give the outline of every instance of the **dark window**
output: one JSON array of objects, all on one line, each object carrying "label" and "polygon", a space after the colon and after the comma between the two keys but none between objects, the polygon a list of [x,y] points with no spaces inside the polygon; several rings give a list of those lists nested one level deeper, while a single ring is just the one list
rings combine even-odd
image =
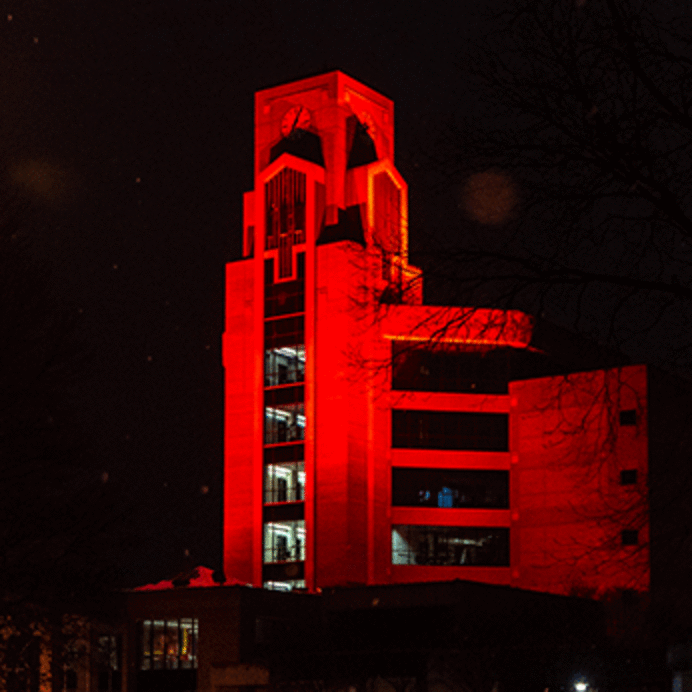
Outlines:
[{"label": "dark window", "polygon": [[97,685],[99,692],[118,692],[121,688],[122,678],[120,668],[120,639],[114,635],[99,635],[97,641],[97,646],[95,652],[95,667],[98,680]]},{"label": "dark window", "polygon": [[265,289],[265,317],[271,317],[304,312],[304,280],[297,280],[267,285]]},{"label": "dark window", "polygon": [[399,525],[392,527],[392,564],[399,565],[473,566],[509,566],[509,529],[503,528],[426,526]]},{"label": "dark window", "polygon": [[264,462],[268,465],[302,461],[304,458],[304,447],[303,443],[296,443],[291,445],[286,445],[279,447],[265,448],[264,453]]},{"label": "dark window", "polygon": [[625,426],[635,426],[637,423],[637,413],[635,409],[631,409],[629,410],[624,410],[620,411],[620,425]]},{"label": "dark window", "polygon": [[511,349],[495,349],[482,351],[462,350],[427,350],[411,342],[401,342],[393,341],[392,346],[392,388],[398,390],[484,393],[495,394],[504,394],[508,392],[510,357]]},{"label": "dark window", "polygon": [[621,534],[622,546],[633,546],[638,544],[638,530],[623,530]]},{"label": "dark window", "polygon": [[265,323],[265,349],[283,346],[300,344],[304,344],[304,317],[302,316],[281,319],[269,320]]},{"label": "dark window", "polygon": [[395,468],[392,471],[392,502],[393,506],[456,508],[509,508],[509,473],[504,471],[437,469]]},{"label": "dark window", "polygon": [[278,522],[304,519],[304,502],[289,503],[263,506],[263,518],[264,522]]},{"label": "dark window", "polygon": [[448,412],[405,410],[392,410],[392,446],[396,448],[444,449],[490,451],[508,451],[508,414],[457,412]]},{"label": "dark window", "polygon": [[274,258],[269,258],[264,260],[264,272],[265,286],[273,285],[274,281]]},{"label": "dark window", "polygon": [[65,688],[69,690],[76,689],[78,680],[76,671],[68,668],[65,672]]},{"label": "dark window", "polygon": [[[287,582],[295,588],[304,588],[304,563],[302,562],[288,562],[286,563],[264,564],[262,570],[263,582]],[[289,589],[283,589],[279,588],[278,590],[291,590]]]},{"label": "dark window", "polygon": [[622,470],[620,474],[620,485],[633,485],[637,483],[637,469],[629,469],[627,470]]}]

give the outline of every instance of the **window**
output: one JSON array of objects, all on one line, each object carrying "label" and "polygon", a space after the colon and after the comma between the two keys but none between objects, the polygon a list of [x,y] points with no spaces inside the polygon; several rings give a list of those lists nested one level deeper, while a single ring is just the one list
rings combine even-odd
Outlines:
[{"label": "window", "polygon": [[621,540],[623,546],[633,546],[638,545],[638,530],[623,530],[621,534]]},{"label": "window", "polygon": [[629,469],[627,470],[622,470],[620,474],[620,485],[635,485],[637,482],[637,469]]},{"label": "window", "polygon": [[304,460],[304,447],[303,443],[295,443],[279,447],[265,448],[264,453],[264,464],[277,464]]},{"label": "window", "polygon": [[263,584],[263,589],[287,592],[297,589],[306,589],[306,581],[301,579],[301,580],[270,581],[265,581]]},{"label": "window", "polygon": [[303,315],[290,318],[270,320],[265,323],[265,386],[270,387],[296,383],[304,381],[305,366],[304,323]]},{"label": "window", "polygon": [[304,279],[299,279],[277,283],[272,283],[265,286],[265,317],[272,317],[304,312]]},{"label": "window", "polygon": [[289,520],[278,522],[268,522],[264,524],[264,564],[292,561],[305,561],[305,531],[304,520]]},{"label": "window", "polygon": [[392,410],[392,446],[396,448],[445,449],[491,451],[508,451],[508,414],[424,411],[410,410]]},{"label": "window", "polygon": [[295,502],[302,501],[304,497],[305,478],[304,461],[290,463],[278,464],[266,464],[264,470],[264,503]]},{"label": "window", "polygon": [[197,667],[197,653],[198,623],[196,619],[190,618],[180,619],[162,619],[141,621],[139,627],[140,641],[139,652],[140,656],[139,665],[139,670],[167,670],[190,669]]},{"label": "window", "polygon": [[[267,182],[265,188],[266,216],[266,249],[270,250],[280,246],[282,240],[287,239],[291,248],[294,243],[303,243],[305,239],[305,187],[306,177],[304,173],[291,169],[285,168]],[[282,263],[280,258],[280,277],[285,275],[281,270]]]},{"label": "window", "polygon": [[392,341],[392,388],[396,390],[482,393],[495,394],[507,394],[510,376],[510,349],[472,350],[429,350],[410,342]]},{"label": "window", "polygon": [[451,508],[509,508],[509,473],[505,471],[497,471],[440,469],[392,468],[392,502],[394,506]]},{"label": "window", "polygon": [[631,409],[629,410],[622,410],[619,415],[620,421],[621,426],[637,426],[637,413],[635,409]]},{"label": "window", "polygon": [[95,666],[98,677],[98,688],[99,692],[116,692],[121,689],[121,683],[119,647],[119,639],[113,635],[99,635],[97,641]]},{"label": "window", "polygon": [[429,526],[399,525],[392,527],[392,564],[397,565],[471,566],[509,566],[509,529],[503,528]]},{"label": "window", "polygon": [[306,421],[304,413],[303,392],[303,386],[265,391],[265,444],[276,444],[303,440],[305,435],[305,427]]}]

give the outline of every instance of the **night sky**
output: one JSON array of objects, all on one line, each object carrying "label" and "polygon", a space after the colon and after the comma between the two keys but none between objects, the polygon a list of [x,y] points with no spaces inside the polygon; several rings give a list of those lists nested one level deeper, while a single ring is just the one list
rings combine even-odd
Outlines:
[{"label": "night sky", "polygon": [[410,184],[413,247],[426,214],[423,185],[417,186],[418,158],[449,111],[472,109],[455,67],[459,45],[478,30],[465,3],[279,2],[247,3],[207,0],[120,2],[17,0],[6,4],[0,20],[3,69],[0,73],[0,173],[8,197],[30,202],[29,245],[36,264],[50,269],[52,296],[59,312],[79,316],[76,329],[89,358],[79,366],[72,419],[79,447],[88,455],[90,474],[127,491],[113,524],[127,539],[112,546],[129,584],[161,579],[194,565],[220,566],[223,392],[220,344],[223,325],[224,263],[240,256],[241,193],[252,188],[253,93],[257,90],[338,68],[395,100],[398,166]]},{"label": "night sky", "polygon": [[[8,0],[0,13],[0,215],[20,205],[27,247],[36,273],[50,273],[48,301],[57,314],[75,319],[75,339],[80,345],[74,365],[74,383],[65,388],[73,443],[94,483],[114,488],[112,545],[102,547],[123,569],[122,582],[131,585],[168,578],[196,565],[220,568],[223,417],[223,375],[220,350],[224,313],[224,264],[240,256],[242,193],[253,188],[253,95],[256,90],[339,69],[395,101],[396,165],[408,183],[412,260],[436,239],[455,238],[469,229],[458,186],[440,178],[433,159],[451,113],[468,129],[481,119],[496,118],[469,86],[461,49],[489,29],[487,11],[503,0],[471,2],[364,2],[176,0],[107,2],[90,0]],[[501,228],[492,219],[473,228],[501,245]],[[689,346],[687,322],[678,331]]]}]

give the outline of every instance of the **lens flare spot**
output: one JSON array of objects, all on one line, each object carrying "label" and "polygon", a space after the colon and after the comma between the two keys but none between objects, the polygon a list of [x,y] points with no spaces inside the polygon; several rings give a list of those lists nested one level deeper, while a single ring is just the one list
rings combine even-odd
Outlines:
[{"label": "lens flare spot", "polygon": [[508,175],[498,171],[486,171],[471,175],[467,180],[462,191],[462,199],[463,205],[469,215],[480,223],[488,225],[498,225],[510,220],[514,215],[519,201],[516,186]]},{"label": "lens flare spot", "polygon": [[11,176],[14,182],[30,194],[48,201],[56,201],[65,193],[67,185],[65,172],[53,164],[43,161],[29,160],[17,164],[11,171]]}]

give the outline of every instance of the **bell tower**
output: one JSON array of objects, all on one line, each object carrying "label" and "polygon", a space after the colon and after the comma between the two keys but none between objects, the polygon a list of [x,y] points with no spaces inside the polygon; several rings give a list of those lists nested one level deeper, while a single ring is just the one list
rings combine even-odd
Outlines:
[{"label": "bell tower", "polygon": [[370,315],[377,302],[420,303],[421,297],[420,272],[407,264],[407,186],[394,167],[393,102],[338,71],[257,92],[255,102],[254,189],[243,196],[243,258],[227,266],[227,309],[223,351],[226,376],[224,534],[225,574],[266,588],[314,588],[340,583],[372,583],[375,579],[373,558],[379,500],[376,496],[375,421],[376,391],[356,363],[356,350],[362,357]]},{"label": "bell tower", "polygon": [[223,349],[225,381],[224,569],[227,576],[264,588],[283,590],[462,579],[566,594],[575,588],[647,590],[649,577],[647,476],[648,472],[647,375],[642,365],[597,370],[600,364],[578,360],[561,375],[534,338],[534,319],[520,311],[476,307],[422,305],[422,273],[408,263],[407,186],[394,166],[393,102],[338,71],[258,92],[255,103],[254,189],[244,195],[243,258],[227,265],[226,322]]}]

